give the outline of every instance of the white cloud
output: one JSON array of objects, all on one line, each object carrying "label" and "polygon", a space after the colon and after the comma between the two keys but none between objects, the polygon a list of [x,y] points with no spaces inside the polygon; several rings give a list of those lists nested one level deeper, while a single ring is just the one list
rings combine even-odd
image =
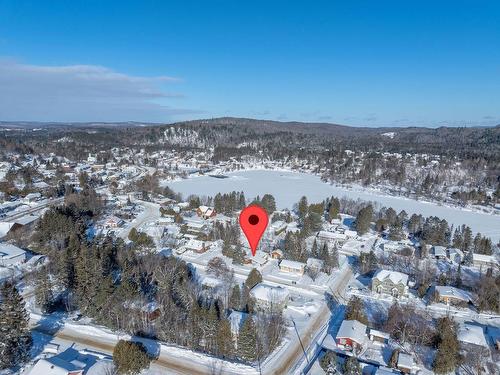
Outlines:
[{"label": "white cloud", "polygon": [[117,72],[102,66],[86,65],[54,66],[46,66],[22,64],[14,61],[0,60],[0,120],[59,121],[170,121],[176,115],[199,113],[199,111],[171,107],[167,102],[177,98],[182,98],[181,94],[166,91],[164,86],[180,80],[165,76],[149,77],[133,76]]}]

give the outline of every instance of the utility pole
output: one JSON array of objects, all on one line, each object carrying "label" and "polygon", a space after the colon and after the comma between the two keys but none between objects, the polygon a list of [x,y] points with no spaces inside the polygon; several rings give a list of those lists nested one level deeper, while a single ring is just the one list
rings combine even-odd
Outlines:
[{"label": "utility pole", "polygon": [[308,364],[309,366],[309,360],[306,352],[301,339],[297,329],[295,321],[292,319],[291,319],[293,323],[294,327],[296,333],[300,344],[303,351],[305,357]]}]

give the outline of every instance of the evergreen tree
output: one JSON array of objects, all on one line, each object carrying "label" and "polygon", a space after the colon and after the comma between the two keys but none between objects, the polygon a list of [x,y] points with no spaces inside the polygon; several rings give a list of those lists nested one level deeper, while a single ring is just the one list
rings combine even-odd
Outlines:
[{"label": "evergreen tree", "polygon": [[0,288],[0,365],[0,369],[4,369],[14,367],[23,363],[29,359],[29,354],[32,344],[32,338],[28,327],[29,319],[29,314],[25,307],[22,297],[13,283],[7,280]]},{"label": "evergreen tree", "polygon": [[257,284],[262,282],[262,276],[260,272],[257,269],[253,268],[250,272],[245,282],[245,285],[248,289],[249,290],[253,288]]},{"label": "evergreen tree", "polygon": [[256,360],[258,356],[257,347],[257,341],[256,326],[253,319],[252,315],[249,315],[243,324],[239,332],[238,339],[238,349],[237,347],[238,356],[244,360],[251,361]]},{"label": "evergreen tree", "polygon": [[227,319],[223,319],[219,321],[217,335],[216,339],[217,341],[217,354],[224,358],[234,358],[234,350],[235,350],[232,336],[231,327],[230,321]]},{"label": "evergreen tree", "polygon": [[472,249],[473,240],[472,237],[472,230],[467,226],[466,225],[463,229],[463,239],[462,250],[465,251]]},{"label": "evergreen tree", "polygon": [[355,223],[356,229],[359,235],[362,235],[369,231],[371,220],[372,222],[373,216],[373,208],[370,204],[360,210],[357,215]]},{"label": "evergreen tree", "polygon": [[459,265],[457,271],[455,281],[455,287],[460,288],[462,287],[463,281],[462,283],[461,270],[461,265]]},{"label": "evergreen tree", "polygon": [[361,367],[357,358],[353,357],[347,357],[347,359],[345,360],[343,368],[344,374],[355,375],[360,375],[362,374]]},{"label": "evergreen tree", "polygon": [[339,257],[338,252],[337,245],[334,245],[330,254],[328,262],[329,267],[334,268],[338,268],[339,266]]},{"label": "evergreen tree", "polygon": [[35,289],[35,299],[36,305],[40,308],[43,313],[49,312],[53,302],[52,286],[49,277],[48,273],[46,268],[40,270],[37,274]]},{"label": "evergreen tree", "polygon": [[298,215],[301,222],[303,223],[308,211],[308,202],[306,197],[304,195],[299,201],[297,207]]},{"label": "evergreen tree", "polygon": [[363,302],[358,296],[353,296],[349,301],[346,309],[345,318],[348,320],[356,320],[364,324],[368,324],[368,320],[366,316]]},{"label": "evergreen tree", "polygon": [[274,196],[270,194],[265,194],[262,198],[261,202],[260,202],[262,206],[266,211],[269,214],[267,215],[271,215],[275,210],[276,212],[276,204]]},{"label": "evergreen tree", "polygon": [[332,198],[329,203],[328,216],[330,221],[337,218],[340,212],[340,203],[338,199],[336,198]]},{"label": "evergreen tree", "polygon": [[311,249],[311,257],[318,258],[319,258],[319,256],[318,245],[316,240],[315,238]]},{"label": "evergreen tree", "polygon": [[438,338],[437,347],[437,353],[433,365],[433,370],[438,374],[447,374],[456,369],[459,361],[459,348],[460,348],[456,332],[456,323],[449,317],[439,318],[437,325]]},{"label": "evergreen tree", "polygon": [[245,253],[240,243],[237,243],[233,251],[233,255],[232,258],[234,263],[238,265],[239,265],[243,264],[245,255]]},{"label": "evergreen tree", "polygon": [[113,361],[116,367],[118,374],[131,375],[138,374],[145,369],[149,368],[151,360],[143,343],[120,340],[115,347],[113,353]]},{"label": "evergreen tree", "polygon": [[240,310],[241,306],[241,292],[239,284],[237,284],[233,287],[229,302],[229,307],[234,310]]}]

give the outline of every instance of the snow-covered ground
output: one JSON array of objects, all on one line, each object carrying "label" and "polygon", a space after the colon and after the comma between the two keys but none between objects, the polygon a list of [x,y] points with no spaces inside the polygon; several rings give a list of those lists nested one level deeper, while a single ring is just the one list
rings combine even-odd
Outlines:
[{"label": "snow-covered ground", "polygon": [[168,185],[174,190],[181,193],[186,197],[191,194],[202,196],[214,196],[220,192],[243,191],[248,199],[268,193],[275,197],[278,208],[291,208],[303,195],[307,196],[310,202],[319,202],[330,196],[344,197],[376,202],[382,206],[391,207],[398,211],[404,210],[410,215],[414,213],[426,216],[437,216],[448,221],[456,227],[463,224],[470,226],[473,231],[491,237],[493,241],[500,241],[500,215],[489,214],[474,210],[448,206],[402,197],[387,195],[372,189],[357,187],[351,188],[332,185],[325,183],[317,176],[311,174],[285,171],[263,170],[247,170],[249,171],[233,172],[228,174],[229,178],[222,179],[204,176],[169,182]]}]

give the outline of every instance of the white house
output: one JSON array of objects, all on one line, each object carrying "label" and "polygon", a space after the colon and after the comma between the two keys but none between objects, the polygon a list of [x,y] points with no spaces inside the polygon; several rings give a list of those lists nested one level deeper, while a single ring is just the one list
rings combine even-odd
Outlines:
[{"label": "white house", "polygon": [[468,292],[461,289],[450,286],[435,286],[436,297],[438,301],[448,304],[448,305],[453,304],[467,304],[473,301],[472,295]]},{"label": "white house", "polygon": [[457,331],[457,340],[463,344],[470,344],[478,346],[486,347],[487,349],[488,345],[485,337],[483,328],[480,326],[466,323],[462,323],[459,327]]},{"label": "white house", "polygon": [[30,193],[28,194],[20,200],[25,204],[31,204],[41,199],[41,193],[37,192],[35,193]]},{"label": "white house", "polygon": [[473,265],[476,267],[498,267],[499,263],[497,259],[494,256],[481,254],[473,254]]},{"label": "white house", "polygon": [[8,266],[20,264],[26,262],[26,252],[18,247],[8,243],[0,243],[0,266]]},{"label": "white house", "polygon": [[258,309],[264,309],[277,307],[281,309],[286,306],[289,298],[289,290],[280,286],[276,287],[268,285],[263,283],[259,283],[251,289],[250,294],[254,299]]},{"label": "white house", "polygon": [[342,244],[347,241],[348,238],[346,234],[333,232],[325,231],[322,231],[318,232],[317,237],[318,239],[326,242],[330,242],[340,244]]},{"label": "white house", "polygon": [[85,366],[78,366],[70,362],[64,360],[58,357],[51,357],[53,358],[40,359],[31,369],[28,375],[83,375],[84,369]]},{"label": "white house", "polygon": [[306,264],[307,268],[311,270],[320,271],[322,270],[324,265],[324,261],[320,259],[310,257],[309,259],[308,257]]},{"label": "white house", "polygon": [[443,259],[447,257],[447,255],[446,248],[443,246],[433,246],[431,250],[431,255],[437,259]]},{"label": "white house", "polygon": [[186,249],[189,250],[193,251],[197,253],[203,253],[209,248],[210,244],[210,243],[194,239],[190,239],[185,246]]},{"label": "white house", "polygon": [[305,273],[304,272],[306,264],[301,262],[294,261],[288,260],[282,260],[279,265],[280,271],[285,272],[292,273],[301,276]]}]

